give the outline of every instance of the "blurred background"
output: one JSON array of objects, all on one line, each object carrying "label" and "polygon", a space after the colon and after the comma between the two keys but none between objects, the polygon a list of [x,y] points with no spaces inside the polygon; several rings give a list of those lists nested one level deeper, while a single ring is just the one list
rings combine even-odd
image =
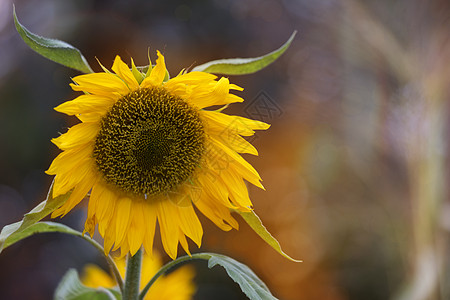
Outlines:
[{"label": "blurred background", "polygon": [[[253,140],[260,153],[259,157],[245,157],[260,171],[266,191],[249,188],[256,211],[287,253],[304,261],[296,264],[283,258],[267,245],[240,219],[241,230],[225,233],[202,217],[205,232],[202,250],[223,253],[247,264],[265,281],[275,296],[281,299],[336,300],[358,299],[433,300],[450,299],[449,232],[450,228],[449,173],[450,2],[443,0],[358,1],[354,0],[197,0],[193,1],[15,0],[17,15],[24,25],[37,34],[66,41],[80,49],[95,70],[100,71],[96,58],[109,68],[117,53],[126,61],[132,56],[137,64],[146,65],[148,48],[154,60],[157,48],[164,53],[169,71],[175,76],[182,68],[220,58],[260,56],[278,48],[297,29],[298,33],[291,47],[277,62],[257,74],[230,78],[235,83],[246,88],[241,94],[247,101],[230,107],[229,112],[272,123],[270,130],[257,133]],[[12,16],[12,0],[0,0],[0,227],[16,221],[45,198],[52,177],[43,174],[59,151],[49,141],[77,121],[54,111],[53,107],[76,96],[69,87],[70,79],[79,73],[46,60],[28,48],[15,31]],[[80,271],[87,262],[105,266],[103,259],[83,240],[60,234],[46,234],[31,237],[5,250],[0,256],[0,299],[50,299],[60,278],[71,267]],[[197,263],[196,299],[247,299],[221,269],[209,271],[204,263]],[[86,213],[85,203],[60,221],[78,229],[83,229]]]}]

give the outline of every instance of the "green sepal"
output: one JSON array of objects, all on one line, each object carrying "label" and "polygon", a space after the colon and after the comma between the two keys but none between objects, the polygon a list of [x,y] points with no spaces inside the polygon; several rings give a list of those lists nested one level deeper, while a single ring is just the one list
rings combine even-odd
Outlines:
[{"label": "green sepal", "polygon": [[217,74],[228,75],[242,75],[254,73],[264,68],[273,62],[281,56],[288,48],[292,42],[297,32],[295,30],[290,37],[281,47],[274,51],[262,56],[253,58],[242,58],[222,59],[213,61],[194,67],[191,71],[198,71]]},{"label": "green sepal", "polygon": [[163,81],[164,82],[168,82],[166,81],[170,80],[170,75],[167,69],[166,68],[166,73],[164,78]]},{"label": "green sepal", "polygon": [[286,254],[281,248],[280,244],[270,233],[267,229],[262,223],[261,219],[258,217],[254,211],[246,212],[234,210],[241,215],[241,216],[247,223],[263,240],[280,254],[286,258],[294,262],[303,262],[293,258]]},{"label": "green sepal", "polygon": [[142,84],[141,83],[145,77],[145,75],[137,69],[136,65],[135,64],[133,59],[131,57],[131,62],[132,68],[131,66],[131,71],[136,80],[137,80],[138,84]]},{"label": "green sepal", "polygon": [[16,29],[25,42],[30,48],[46,58],[55,62],[84,73],[91,73],[93,72],[91,68],[84,57],[78,49],[67,43],[59,40],[42,37],[31,32],[20,23],[17,18],[14,5],[13,7],[13,15]]},{"label": "green sepal", "polygon": [[148,64],[145,74],[146,72],[145,77],[151,76],[150,75],[152,69],[152,65],[150,53],[150,49],[148,47],[148,56],[149,66]]},{"label": "green sepal", "polygon": [[54,296],[54,300],[117,300],[122,299],[120,292],[114,289],[106,288],[94,288],[88,287],[82,284],[79,278],[77,271],[74,269],[69,269],[67,273],[63,277],[55,291]]},{"label": "green sepal", "polygon": [[63,195],[53,198],[53,182],[46,200],[42,202],[29,212],[25,214],[23,219],[21,221],[11,224],[7,225],[1,230],[0,235],[0,253],[7,247],[11,245],[17,241],[21,239],[23,232],[27,232],[27,229],[35,224],[51,213],[65,203],[68,199],[71,193],[71,191]]}]

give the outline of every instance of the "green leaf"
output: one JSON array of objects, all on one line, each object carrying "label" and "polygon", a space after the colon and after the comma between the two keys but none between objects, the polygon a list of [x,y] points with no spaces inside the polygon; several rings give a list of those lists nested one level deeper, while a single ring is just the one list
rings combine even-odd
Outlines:
[{"label": "green leaf", "polygon": [[254,73],[264,68],[273,62],[283,54],[288,48],[292,42],[297,32],[295,30],[290,37],[281,47],[274,51],[262,56],[253,58],[242,58],[222,59],[213,61],[194,67],[191,71],[198,71],[217,74],[230,75],[242,75]]},{"label": "green leaf", "polygon": [[[41,233],[45,233],[56,232],[68,234],[81,238],[88,242],[93,246],[103,255],[104,255],[119,286],[122,290],[123,283],[116,265],[110,255],[105,255],[103,247],[100,245],[93,239],[87,236],[82,233],[67,226],[59,223],[51,222],[38,222],[28,226],[22,230],[17,231],[7,237],[6,240],[3,240],[2,247],[5,248],[18,242],[25,238],[35,234]],[[3,236],[3,230],[1,234]]]},{"label": "green leaf", "polygon": [[21,221],[5,226],[0,233],[0,253],[5,248],[11,245],[16,241],[21,239],[22,232],[26,230],[33,225],[51,213],[56,209],[62,205],[67,201],[69,197],[71,192],[59,196],[55,198],[52,197],[52,191],[53,184],[52,184],[46,200],[42,202],[33,209],[28,213],[24,215],[24,217]]},{"label": "green leaf", "polygon": [[158,271],[142,290],[139,299],[143,300],[147,292],[160,276],[166,273],[177,265],[192,260],[207,260],[209,269],[217,265],[222,266],[230,277],[238,284],[243,292],[252,300],[276,300],[262,280],[247,266],[231,258],[224,255],[213,253],[195,253],[195,254],[183,256],[167,263]]},{"label": "green leaf", "polygon": [[16,29],[22,38],[29,47],[46,58],[70,68],[86,73],[91,73],[93,72],[86,60],[79,50],[67,43],[59,40],[46,38],[37,35],[31,32],[18,21],[15,10],[15,7],[13,7],[14,20]]},{"label": "green leaf", "polygon": [[88,287],[82,284],[79,278],[77,271],[74,269],[70,269],[63,277],[55,291],[54,298],[56,300],[114,300],[121,299],[121,294],[117,291],[112,289],[100,288],[97,289]]},{"label": "green leaf", "polygon": [[245,212],[234,210],[239,213],[242,217],[248,224],[262,239],[279,253],[286,258],[292,261],[297,262],[302,262],[301,260],[297,260],[292,258],[283,251],[279,243],[270,233],[262,223],[261,219],[258,217],[254,211],[249,212]]},{"label": "green leaf", "polygon": [[231,258],[224,255],[217,254],[211,253],[207,253],[211,256],[208,262],[208,267],[211,268],[217,265],[222,266],[226,271],[229,276],[237,283],[238,283],[241,289],[246,295],[249,299],[254,300],[272,300],[277,299],[271,293],[267,287],[261,279],[247,266]]},{"label": "green leaf", "polygon": [[8,238],[4,245],[4,248],[16,243],[23,239],[35,234],[40,233],[58,232],[70,234],[75,235],[80,237],[81,233],[65,225],[59,223],[49,222],[38,222],[33,224],[25,229],[20,231],[13,235]]}]

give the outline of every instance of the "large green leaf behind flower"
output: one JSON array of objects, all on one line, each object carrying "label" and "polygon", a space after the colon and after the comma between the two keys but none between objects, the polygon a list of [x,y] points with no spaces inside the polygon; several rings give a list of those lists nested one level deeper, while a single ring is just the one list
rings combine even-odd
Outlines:
[{"label": "large green leaf behind flower", "polygon": [[67,43],[59,40],[42,37],[31,32],[20,23],[16,15],[15,8],[13,12],[16,29],[22,38],[29,47],[46,58],[70,68],[77,70],[84,73],[90,73],[93,71],[84,57],[78,49]]},{"label": "large green leaf behind flower", "polygon": [[236,58],[215,60],[195,67],[191,71],[200,71],[210,73],[228,75],[242,75],[254,73],[264,68],[273,62],[281,56],[288,48],[292,42],[296,34],[296,31],[294,31],[288,40],[279,48],[274,51],[262,56],[253,58]]}]

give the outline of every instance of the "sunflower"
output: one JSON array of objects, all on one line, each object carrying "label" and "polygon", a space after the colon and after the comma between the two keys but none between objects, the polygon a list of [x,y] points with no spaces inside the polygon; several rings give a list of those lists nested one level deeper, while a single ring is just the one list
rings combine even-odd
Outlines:
[{"label": "sunflower", "polygon": [[70,211],[90,192],[85,232],[93,235],[96,227],[103,238],[105,253],[120,249],[122,256],[129,252],[134,255],[142,245],[148,253],[152,251],[156,225],[158,221],[163,246],[168,255],[173,259],[177,258],[178,243],[189,254],[187,236],[200,248],[203,231],[194,206],[220,228],[226,231],[238,228],[238,224],[231,214],[230,210],[250,211],[252,206],[246,184],[248,182],[263,189],[259,174],[239,153],[259,154],[256,149],[242,136],[252,136],[255,130],[263,130],[270,128],[268,124],[238,116],[227,115],[222,112],[230,103],[243,102],[242,98],[230,93],[230,90],[242,91],[241,87],[230,83],[228,79],[203,72],[191,72],[181,71],[178,76],[168,79],[163,55],[158,51],[156,65],[152,68],[151,61],[147,73],[139,71],[131,58],[131,69],[116,55],[111,72],[102,66],[104,72],[85,74],[73,78],[72,90],[85,92],[78,97],[55,107],[56,111],[76,116],[81,122],[51,141],[62,150],[46,172],[54,176],[53,198],[71,191],[69,199],[52,213],[52,217],[63,216]]},{"label": "sunflower", "polygon": [[[144,299],[147,300],[187,300],[192,298],[196,290],[193,280],[195,272],[192,266],[186,265],[179,268],[165,276],[158,278],[148,291]],[[90,264],[84,267],[83,273],[81,279],[82,283],[88,287],[97,288],[101,287],[106,288],[112,288],[116,287],[116,281],[108,273],[96,265]],[[141,274],[141,283],[149,282],[152,278],[162,266],[161,258],[158,254],[151,256],[144,254],[143,256]],[[124,257],[115,261],[122,278],[125,278],[126,261]]]}]

